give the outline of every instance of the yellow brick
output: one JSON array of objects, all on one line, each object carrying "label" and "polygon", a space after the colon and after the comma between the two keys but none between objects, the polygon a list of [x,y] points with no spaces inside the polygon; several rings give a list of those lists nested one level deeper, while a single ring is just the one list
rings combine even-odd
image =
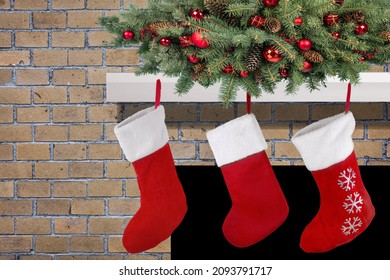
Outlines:
[{"label": "yellow brick", "polygon": [[80,31],[75,32],[73,31],[60,31],[56,32],[52,32],[52,46],[55,47],[62,47],[73,48],[71,47],[83,48],[85,45],[85,33]]},{"label": "yellow brick", "polygon": [[51,193],[50,186],[50,182],[46,181],[20,181],[17,186],[18,192],[18,197],[25,198],[46,197],[50,197]]},{"label": "yellow brick", "polygon": [[369,123],[368,126],[368,138],[371,139],[389,139],[390,137],[390,122],[385,122],[387,123]]},{"label": "yellow brick", "polygon": [[195,121],[196,119],[196,105],[178,105],[174,104],[176,105],[164,105],[166,112],[166,121]]},{"label": "yellow brick", "polygon": [[0,252],[9,252],[14,253],[25,252],[29,252],[33,249],[32,246],[32,237],[20,236],[11,236],[7,237],[4,237],[0,238]]},{"label": "yellow brick", "polygon": [[[104,99],[103,94],[103,89],[100,87],[73,87],[69,89],[70,97],[70,103],[103,103]],[[89,75],[89,82],[90,80],[91,79]]]},{"label": "yellow brick", "polygon": [[33,24],[34,28],[46,28],[50,29],[59,28],[65,28],[66,26],[66,13],[64,12],[51,12],[47,13],[43,12],[34,12],[33,15]]},{"label": "yellow brick", "polygon": [[3,198],[9,198],[14,197],[14,189],[13,182],[0,182],[0,197]]},{"label": "yellow brick", "polygon": [[15,46],[18,47],[48,47],[48,41],[49,43],[48,36],[48,32],[42,31],[17,31],[19,32],[15,32]]},{"label": "yellow brick", "polygon": [[370,68],[369,72],[386,72],[383,70],[385,70],[383,65],[371,65]]},{"label": "yellow brick", "polygon": [[17,144],[16,147],[16,159],[19,160],[49,160],[50,158],[50,145],[48,144]]},{"label": "yellow brick", "polygon": [[139,210],[140,206],[140,200],[138,199],[134,199],[128,198],[130,199],[110,199],[109,202],[108,210],[110,215],[133,215]]},{"label": "yellow brick", "polygon": [[74,255],[64,254],[66,255],[61,255],[57,254],[55,259],[58,260],[75,260],[73,261],[80,260],[87,260],[88,258],[88,256],[86,255],[79,255],[81,254]]},{"label": "yellow brick", "polygon": [[102,178],[103,176],[103,163],[101,162],[70,162],[70,177],[73,178]]},{"label": "yellow brick", "polygon": [[50,234],[51,230],[51,227],[50,218],[17,218],[16,221],[16,234]]},{"label": "yellow brick", "polygon": [[99,124],[87,124],[83,125],[72,125],[70,128],[70,140],[73,141],[77,141],[98,140],[103,140],[103,126]]},{"label": "yellow brick", "polygon": [[168,238],[157,245],[157,246],[146,251],[145,252],[153,253],[162,252],[170,252],[171,248],[171,243],[170,238]]},{"label": "yellow brick", "polygon": [[71,251],[74,252],[104,252],[104,240],[102,236],[72,236],[71,239]]},{"label": "yellow brick", "polygon": [[54,221],[54,230],[56,234],[82,234],[86,233],[87,229],[87,219],[85,218],[56,218]]},{"label": "yellow brick", "polygon": [[[176,123],[168,123],[167,125],[169,140],[178,140],[179,138],[178,133],[179,135],[178,126]],[[182,132],[181,134],[183,134]]]},{"label": "yellow brick", "polygon": [[54,185],[54,197],[85,197],[87,192],[86,191],[86,183],[84,182],[64,181],[62,182],[55,182]]},{"label": "yellow brick", "polygon": [[125,253],[127,252],[122,243],[122,237],[114,236],[110,236],[108,240],[108,252],[113,253]]},{"label": "yellow brick", "polygon": [[127,180],[126,183],[126,196],[140,196],[139,186],[138,185],[138,181],[136,180]]},{"label": "yellow brick", "polygon": [[52,9],[84,9],[84,0],[52,0]]},{"label": "yellow brick", "polygon": [[100,27],[98,21],[99,17],[103,16],[101,11],[95,12],[96,11],[91,12],[83,11],[70,11],[66,14],[68,14],[68,27],[71,28],[93,28]]},{"label": "yellow brick", "polygon": [[86,120],[86,109],[85,107],[75,106],[59,106],[53,108],[53,122],[85,122]]},{"label": "yellow brick", "polygon": [[[13,78],[13,74],[12,69],[0,69],[0,84],[4,84],[11,83]],[[0,39],[1,41],[1,37]]]},{"label": "yellow brick", "polygon": [[282,123],[279,123],[275,124],[261,124],[261,129],[263,134],[266,139],[283,139],[287,140],[290,139],[290,132],[289,125],[287,124]]},{"label": "yellow brick", "polygon": [[13,107],[9,106],[1,106],[0,109],[0,123],[4,124],[5,123],[13,123]]},{"label": "yellow brick", "polygon": [[27,216],[32,215],[32,201],[28,200],[2,200],[4,201],[0,201],[0,216],[11,216],[15,215],[22,216]]},{"label": "yellow brick", "polygon": [[[143,253],[141,254],[126,254],[124,258],[124,260],[156,260],[160,259],[158,255],[154,254],[147,254]],[[110,244],[111,239],[109,239],[109,252],[111,252],[110,249]],[[118,238],[118,241],[120,241],[120,238]],[[117,238],[115,237],[114,237],[112,238]],[[126,252],[125,250],[124,252]]]},{"label": "yellow brick", "polygon": [[171,143],[171,148],[173,156],[176,159],[190,159],[195,158],[196,154],[195,153],[195,144],[193,143],[182,143],[178,142],[180,143]]},{"label": "yellow brick", "polygon": [[48,104],[67,103],[67,94],[66,87],[34,87],[34,103],[41,104]]},{"label": "yellow brick", "polygon": [[0,160],[13,160],[13,145],[9,144],[0,144]]},{"label": "yellow brick", "polygon": [[36,239],[36,252],[55,253],[65,252],[69,251],[69,239],[68,237],[48,236],[37,236]]},{"label": "yellow brick", "polygon": [[124,0],[124,6],[127,7],[131,4],[132,4],[138,7],[143,8],[147,8],[147,0]]},{"label": "yellow brick", "polygon": [[356,120],[374,120],[378,119],[379,120],[384,118],[384,107],[383,103],[351,103],[350,110],[353,114]]},{"label": "yellow brick", "polygon": [[95,218],[91,217],[89,223],[90,224],[89,228],[89,232],[92,234],[122,234],[123,232],[123,219],[121,218],[115,218],[111,217],[107,218]]},{"label": "yellow brick", "polygon": [[30,52],[28,51],[6,51],[2,50],[0,53],[0,66],[9,66],[26,65],[30,65]]},{"label": "yellow brick", "polygon": [[[151,104],[147,105],[140,105],[136,103],[129,105],[124,105],[124,119],[133,115],[139,112],[140,111],[150,107],[154,105]],[[196,114],[196,106],[193,106],[189,108],[187,108],[191,110],[182,109],[186,106],[177,106],[175,107],[176,111],[171,107],[173,106],[167,105],[173,109],[170,110],[175,113],[180,112],[182,116],[183,115],[188,115],[188,113],[192,114]],[[167,110],[166,105],[164,105],[165,111]],[[192,118],[189,120],[196,120],[196,118]],[[182,119],[182,121],[187,121],[184,119]]]},{"label": "yellow brick", "polygon": [[75,160],[79,160],[86,159],[86,145],[84,144],[55,144],[54,147],[54,159],[57,160],[70,160],[74,159]]},{"label": "yellow brick", "polygon": [[137,50],[133,49],[107,49],[106,52],[106,65],[109,66],[125,66],[138,65],[139,63],[139,58]]},{"label": "yellow brick", "polygon": [[21,260],[50,260],[54,259],[50,256],[46,255],[33,254],[35,255],[20,255],[18,259]]},{"label": "yellow brick", "polygon": [[276,143],[275,144],[275,157],[278,158],[301,158],[301,156],[300,154],[294,145],[290,142],[278,142]]},{"label": "yellow brick", "polygon": [[24,12],[22,13],[2,13],[1,17],[0,18],[0,29],[29,29],[30,27],[30,16],[28,12]]},{"label": "yellow brick", "polygon": [[88,255],[87,258],[89,260],[122,260],[122,257],[118,255],[112,255],[114,256],[106,255]]},{"label": "yellow brick", "polygon": [[55,69],[53,72],[53,83],[56,85],[84,85],[86,80],[86,71],[82,69]]},{"label": "yellow brick", "polygon": [[35,140],[38,141],[67,141],[68,139],[68,126],[51,125],[49,126],[36,126],[35,129]]},{"label": "yellow brick", "polygon": [[69,64],[75,66],[88,66],[92,65],[94,66],[98,65],[102,65],[102,50],[69,50]]},{"label": "yellow brick", "polygon": [[5,179],[28,179],[32,178],[32,163],[30,162],[0,162],[0,178]]},{"label": "yellow brick", "polygon": [[120,7],[120,1],[116,0],[89,0],[87,4],[87,8],[90,9],[119,9]]},{"label": "yellow brick", "polygon": [[37,203],[37,214],[40,215],[64,215],[66,216],[70,214],[71,205],[69,200],[57,199],[49,199],[47,200],[38,200]]},{"label": "yellow brick", "polygon": [[364,136],[364,125],[360,123],[356,123],[355,129],[352,136],[354,140],[355,139],[360,139],[358,138],[362,139]]},{"label": "yellow brick", "polygon": [[0,9],[5,9],[3,10],[9,9],[11,8],[10,1],[11,0],[1,0],[0,3]]},{"label": "yellow brick", "polygon": [[233,108],[224,108],[219,105],[206,105],[201,107],[200,121],[229,121],[233,119],[234,117],[234,112]]},{"label": "yellow brick", "polygon": [[49,73],[47,69],[17,69],[16,72],[16,84],[19,85],[48,85],[49,83]]},{"label": "yellow brick", "polygon": [[304,120],[308,120],[309,116],[308,112],[309,112],[307,104],[278,104],[276,105],[275,106],[275,119],[279,121],[283,121],[296,120],[300,121]]},{"label": "yellow brick", "polygon": [[122,71],[120,70],[122,69],[113,67],[101,68],[94,68],[92,67],[88,69],[88,83],[91,84],[102,85],[106,85],[106,74],[109,73],[118,73]]},{"label": "yellow brick", "polygon": [[72,201],[71,212],[72,215],[103,215],[104,213],[104,200],[101,199],[97,200],[74,199],[73,199]]},{"label": "yellow brick", "polygon": [[12,218],[0,218],[0,233],[1,235],[6,234],[14,234],[14,219]]},{"label": "yellow brick", "polygon": [[35,178],[56,179],[68,178],[68,164],[64,162],[65,163],[59,162],[36,162],[35,165]]},{"label": "yellow brick", "polygon": [[106,135],[107,141],[117,141],[116,134],[115,136],[114,129],[116,124],[106,124],[105,127]]},{"label": "yellow brick", "polygon": [[210,146],[208,143],[199,143],[199,155],[200,159],[214,159],[214,156]]},{"label": "yellow brick", "polygon": [[115,36],[107,31],[103,30],[98,30],[100,31],[90,31],[88,34],[88,38],[89,46],[104,46],[112,43],[115,37]]},{"label": "yellow brick", "polygon": [[88,189],[88,195],[91,197],[107,197],[122,196],[122,181],[118,180],[93,180],[89,182]]},{"label": "yellow brick", "polygon": [[33,51],[34,61],[34,65],[37,66],[66,66],[68,63],[67,50],[35,50]]},{"label": "yellow brick", "polygon": [[211,130],[215,128],[214,124],[205,123],[207,124],[191,124],[185,125],[187,124],[182,125],[181,130],[182,134],[181,135],[181,140],[207,140],[206,133]]},{"label": "yellow brick", "polygon": [[107,178],[134,178],[136,175],[133,166],[128,162],[107,162]]},{"label": "yellow brick", "polygon": [[49,7],[48,6],[47,0],[36,0],[32,1],[26,0],[14,0],[14,9],[17,10],[45,10]]},{"label": "yellow brick", "polygon": [[18,107],[17,110],[17,122],[20,123],[28,123],[45,122],[49,122],[50,120],[50,112],[49,107]]},{"label": "yellow brick", "polygon": [[10,32],[1,32],[0,35],[0,47],[3,48],[10,48],[12,46],[12,42],[11,37],[12,36]]},{"label": "yellow brick", "polygon": [[341,113],[344,111],[345,107],[344,105],[313,105],[312,108],[312,119],[315,120],[319,120],[336,115]]},{"label": "yellow brick", "polygon": [[382,158],[383,150],[383,146],[382,142],[361,141],[355,141],[354,143],[354,147],[357,157],[363,157],[378,158]]},{"label": "yellow brick", "polygon": [[99,105],[95,106],[90,106],[89,109],[89,114],[88,114],[90,123],[91,122],[117,122],[119,117],[121,108],[117,105]]},{"label": "yellow brick", "polygon": [[2,87],[4,88],[0,88],[0,99],[2,104],[13,104],[11,103],[18,104],[30,104],[31,100],[30,95],[30,89],[26,88],[16,88]]},{"label": "yellow brick", "polygon": [[0,126],[0,142],[12,142],[27,141],[31,141],[32,139],[32,131],[31,126],[19,125],[21,126]]},{"label": "yellow brick", "polygon": [[117,144],[89,144],[89,159],[121,159],[122,157],[122,152],[120,146]]}]

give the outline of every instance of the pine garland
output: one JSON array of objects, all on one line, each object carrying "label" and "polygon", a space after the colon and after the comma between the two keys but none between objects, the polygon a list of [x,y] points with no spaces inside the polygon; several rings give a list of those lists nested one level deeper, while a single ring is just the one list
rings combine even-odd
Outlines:
[{"label": "pine garland", "polygon": [[[280,81],[287,80],[286,94],[293,93],[304,83],[312,90],[316,90],[330,76],[336,76],[343,80],[353,83],[359,83],[359,73],[369,70],[372,64],[382,65],[390,60],[390,1],[386,0],[309,0],[278,0],[276,6],[268,5],[265,1],[253,0],[148,0],[147,8],[139,8],[131,4],[128,9],[113,16],[102,16],[99,20],[100,25],[115,36],[109,47],[137,46],[142,62],[136,74],[151,74],[162,73],[171,77],[179,77],[176,87],[177,94],[186,94],[196,82],[205,87],[221,82],[220,95],[221,101],[226,108],[235,100],[236,92],[241,88],[256,97],[263,92],[272,93]],[[312,63],[312,68],[303,68],[304,61]]]}]

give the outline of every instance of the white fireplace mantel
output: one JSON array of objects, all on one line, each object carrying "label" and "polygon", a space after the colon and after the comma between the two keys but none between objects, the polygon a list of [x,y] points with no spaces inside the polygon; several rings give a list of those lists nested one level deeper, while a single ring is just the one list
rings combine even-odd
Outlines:
[{"label": "white fireplace mantel", "polygon": [[[161,102],[221,102],[219,98],[219,84],[205,88],[196,83],[189,93],[180,96],[175,93],[175,85],[178,78],[171,78],[160,75],[146,75],[138,76],[133,73],[106,73],[107,91],[107,102],[114,102],[136,103],[145,102],[154,102],[156,80],[160,78],[162,85],[162,93]],[[347,82],[342,82],[336,78],[329,78],[326,82],[326,87],[321,87],[320,90],[311,92],[304,86],[300,88],[297,94],[291,95],[286,95],[284,90],[286,84],[282,82],[278,85],[275,94],[263,93],[261,97],[256,98],[252,98],[252,102],[344,102],[346,97]],[[359,84],[352,87],[351,102],[390,102],[390,73],[371,73],[361,73]],[[244,102],[246,99],[246,94],[242,89],[237,95],[236,102]]]}]

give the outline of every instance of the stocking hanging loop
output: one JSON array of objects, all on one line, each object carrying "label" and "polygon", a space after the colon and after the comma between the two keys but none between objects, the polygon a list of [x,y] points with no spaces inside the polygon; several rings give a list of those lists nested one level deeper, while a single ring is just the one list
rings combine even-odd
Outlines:
[{"label": "stocking hanging loop", "polygon": [[160,79],[157,79],[156,82],[156,86],[155,103],[155,109],[160,105],[161,95],[161,83]]},{"label": "stocking hanging loop", "polygon": [[346,100],[345,109],[345,113],[346,115],[349,111],[350,106],[351,90],[351,83],[348,83],[347,95]]},{"label": "stocking hanging loop", "polygon": [[250,114],[251,112],[251,96],[248,92],[246,95],[246,100],[247,114]]}]

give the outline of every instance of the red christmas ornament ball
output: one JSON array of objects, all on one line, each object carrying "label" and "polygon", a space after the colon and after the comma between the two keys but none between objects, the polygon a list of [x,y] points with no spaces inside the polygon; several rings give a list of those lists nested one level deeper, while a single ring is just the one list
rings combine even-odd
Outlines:
[{"label": "red christmas ornament ball", "polygon": [[224,67],[223,66],[222,71],[226,74],[232,74],[234,71],[234,69],[232,65],[228,65]]},{"label": "red christmas ornament ball", "polygon": [[308,72],[310,72],[312,69],[312,64],[310,62],[306,61],[304,61],[302,70],[301,71],[305,73]]},{"label": "red christmas ornament ball", "polygon": [[259,15],[254,15],[252,16],[251,16],[248,22],[248,25],[251,26],[258,28],[261,28],[263,25],[265,21],[265,18]]},{"label": "red christmas ornament ball", "polygon": [[303,19],[300,17],[298,17],[294,19],[294,24],[297,25],[301,25],[303,23]]},{"label": "red christmas ornament ball", "polygon": [[159,40],[159,41],[162,46],[169,46],[171,43],[171,39],[164,37]]},{"label": "red christmas ornament ball", "polygon": [[363,62],[367,61],[366,60],[366,58],[364,57],[360,57],[362,58],[358,61]]},{"label": "red christmas ornament ball", "polygon": [[198,20],[198,21],[203,19],[204,15],[202,11],[199,9],[194,9],[189,12],[189,16],[196,20]]},{"label": "red christmas ornament ball", "polygon": [[246,70],[243,70],[239,72],[239,75],[244,78],[248,76],[249,74],[250,73]]},{"label": "red christmas ornament ball", "polygon": [[283,56],[275,47],[271,46],[264,49],[262,54],[265,60],[266,59],[268,62],[275,63],[283,59]]},{"label": "red christmas ornament ball", "polygon": [[333,32],[332,35],[336,40],[340,38],[341,38],[341,33],[339,32]]},{"label": "red christmas ornament ball", "polygon": [[132,40],[134,38],[135,34],[133,31],[129,30],[125,30],[122,34],[123,38],[126,40]]},{"label": "red christmas ornament ball", "polygon": [[360,23],[356,26],[355,30],[355,34],[360,35],[362,35],[368,32],[369,29],[367,24],[365,23]]},{"label": "red christmas ornament ball", "polygon": [[200,59],[195,55],[191,55],[193,56],[189,56],[187,59],[189,62],[194,63],[194,64],[199,62]]},{"label": "red christmas ornament ball", "polygon": [[324,15],[323,18],[324,24],[329,25],[334,25],[338,24],[339,20],[339,16],[334,14],[326,14],[328,15]]},{"label": "red christmas ornament ball", "polygon": [[274,7],[278,5],[279,0],[264,0],[262,1],[265,6],[270,7]]},{"label": "red christmas ornament ball", "polygon": [[334,3],[341,5],[343,4],[344,0],[334,0]]},{"label": "red christmas ornament ball", "polygon": [[299,49],[303,51],[307,51],[311,49],[312,45],[312,42],[308,39],[302,39],[298,40],[297,44]]},{"label": "red christmas ornament ball", "polygon": [[286,78],[287,76],[288,78],[288,74],[289,74],[287,69],[282,69],[280,72],[280,74],[281,76]]},{"label": "red christmas ornament ball", "polygon": [[195,31],[191,36],[192,41],[194,45],[200,48],[206,48],[210,46],[210,43],[204,34],[199,31]]}]

